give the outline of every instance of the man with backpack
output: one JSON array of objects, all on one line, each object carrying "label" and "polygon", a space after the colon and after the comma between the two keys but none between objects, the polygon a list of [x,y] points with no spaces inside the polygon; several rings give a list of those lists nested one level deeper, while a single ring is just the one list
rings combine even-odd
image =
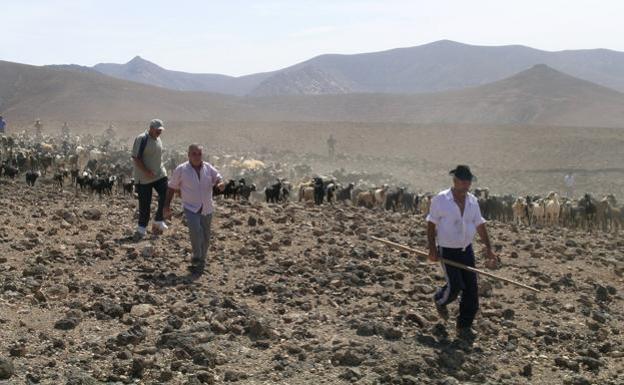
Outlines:
[{"label": "man with backpack", "polygon": [[135,139],[132,151],[132,158],[134,166],[134,179],[137,184],[137,188],[139,204],[139,216],[138,225],[135,235],[135,239],[140,239],[145,236],[150,216],[150,209],[152,198],[152,190],[156,190],[158,197],[158,205],[152,230],[153,234],[159,234],[168,228],[164,222],[163,211],[168,182],[166,170],[162,161],[163,146],[160,137],[164,129],[163,121],[159,119],[154,119],[150,121],[148,130],[137,136]]}]

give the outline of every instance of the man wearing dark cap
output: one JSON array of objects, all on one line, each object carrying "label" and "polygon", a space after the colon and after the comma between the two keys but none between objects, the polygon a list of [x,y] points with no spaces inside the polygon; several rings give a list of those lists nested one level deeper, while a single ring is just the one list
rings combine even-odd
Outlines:
[{"label": "man wearing dark cap", "polygon": [[[476,179],[468,166],[459,165],[449,173],[453,176],[453,187],[440,192],[432,199],[429,213],[427,217],[427,228],[429,251],[429,260],[438,262],[440,257],[461,263],[475,268],[475,259],[472,244],[473,236],[478,232],[484,245],[488,265],[495,265],[498,260],[497,256],[493,253],[484,220],[481,214],[477,198],[469,192],[472,181]],[[478,290],[476,273],[471,272],[442,263],[446,278],[446,284],[437,290],[434,296],[436,308],[441,318],[446,320],[449,316],[446,306],[457,298],[461,292],[459,312],[456,322],[458,336],[462,338],[474,338],[471,326],[478,310]]]},{"label": "man wearing dark cap", "polygon": [[134,237],[139,239],[145,236],[150,216],[150,209],[152,198],[152,189],[156,190],[158,197],[158,205],[155,217],[155,222],[152,228],[152,232],[156,234],[160,233],[167,229],[163,216],[164,201],[165,201],[167,189],[167,173],[162,161],[162,154],[163,148],[160,136],[164,128],[162,120],[158,119],[150,120],[149,129],[136,137],[133,145],[132,156],[134,167],[134,179],[137,186],[139,201],[139,215],[138,226]]}]

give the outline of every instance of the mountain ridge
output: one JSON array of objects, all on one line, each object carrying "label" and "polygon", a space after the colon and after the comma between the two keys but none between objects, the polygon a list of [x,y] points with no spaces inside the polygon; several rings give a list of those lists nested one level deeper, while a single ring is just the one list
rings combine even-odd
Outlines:
[{"label": "mountain ridge", "polygon": [[278,70],[252,74],[237,77],[210,73],[198,74],[168,70],[137,55],[125,64],[101,63],[89,68],[115,77],[177,90],[214,92],[235,95],[270,96],[296,94],[371,92],[414,94],[458,89],[485,84],[508,77],[534,65],[542,63],[573,76],[624,92],[624,53],[604,48],[554,51],[547,51],[516,44],[495,46],[474,45],[447,40],[441,40],[417,46],[393,48],[388,50],[353,54],[322,54]]},{"label": "mountain ridge", "polygon": [[621,127],[624,120],[624,94],[619,92],[569,75],[544,65],[537,65],[504,79],[484,85],[440,92],[416,94],[355,93],[339,94],[256,96],[237,96],[191,91],[179,91],[118,79],[98,73],[74,69],[38,67],[0,61],[0,109],[8,119],[103,120],[142,120],[157,116],[168,120],[191,121],[263,121],[374,122],[437,123],[467,125],[481,124]]}]

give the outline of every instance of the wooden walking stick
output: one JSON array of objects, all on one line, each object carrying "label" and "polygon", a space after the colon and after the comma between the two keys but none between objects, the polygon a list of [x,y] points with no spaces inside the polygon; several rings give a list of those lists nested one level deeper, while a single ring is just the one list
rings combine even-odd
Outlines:
[{"label": "wooden walking stick", "polygon": [[[490,277],[499,280],[510,283],[517,286],[536,292],[540,292],[541,291],[535,288],[510,279],[498,276],[488,272],[478,269],[453,261],[440,257],[439,260],[449,265],[465,270]],[[373,236],[371,236],[371,239],[402,250],[419,255],[426,257],[428,257],[429,254],[421,250],[416,249],[403,245],[384,239]]]}]

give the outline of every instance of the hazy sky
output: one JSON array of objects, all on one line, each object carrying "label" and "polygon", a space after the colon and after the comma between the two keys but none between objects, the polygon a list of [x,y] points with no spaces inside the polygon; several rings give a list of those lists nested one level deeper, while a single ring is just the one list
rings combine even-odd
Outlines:
[{"label": "hazy sky", "polygon": [[624,51],[624,1],[538,0],[507,1],[497,0],[394,0],[372,1],[363,0],[257,1],[231,0],[227,1],[59,0],[1,0],[0,59],[31,64],[53,64],[70,63],[90,65],[100,62],[126,62],[137,54],[166,68],[192,72],[220,73],[237,75],[278,69],[323,53],[355,53],[418,45],[441,39],[449,39],[467,43],[488,45],[519,44],[547,50],[591,48],[607,48]]}]

